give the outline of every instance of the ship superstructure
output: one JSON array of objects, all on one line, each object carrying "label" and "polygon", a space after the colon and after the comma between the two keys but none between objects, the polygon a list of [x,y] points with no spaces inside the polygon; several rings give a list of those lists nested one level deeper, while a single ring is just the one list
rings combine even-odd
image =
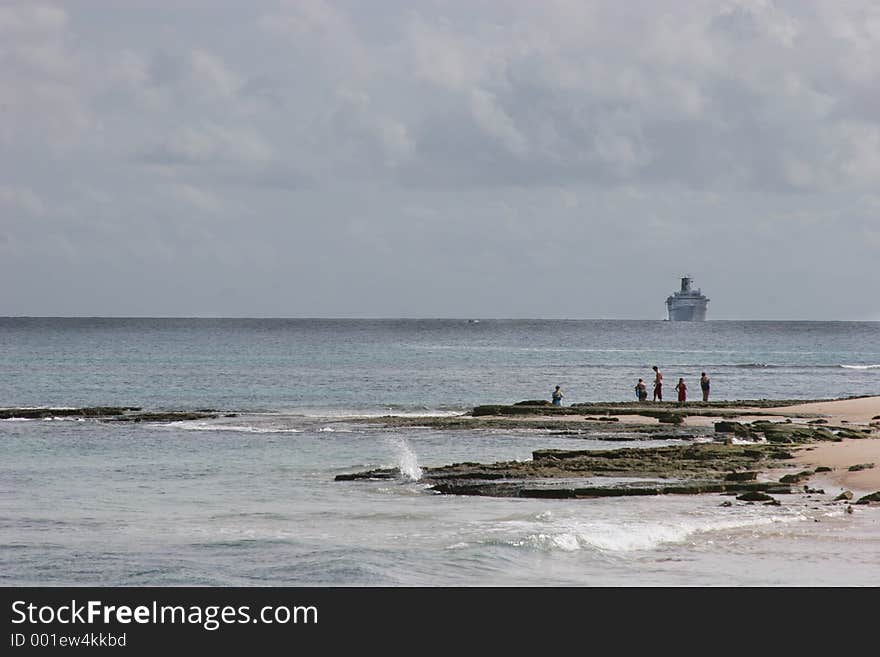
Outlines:
[{"label": "ship superstructure", "polygon": [[709,298],[702,294],[700,289],[691,289],[692,277],[686,276],[681,278],[681,289],[668,297],[666,301],[669,321],[705,321]]}]

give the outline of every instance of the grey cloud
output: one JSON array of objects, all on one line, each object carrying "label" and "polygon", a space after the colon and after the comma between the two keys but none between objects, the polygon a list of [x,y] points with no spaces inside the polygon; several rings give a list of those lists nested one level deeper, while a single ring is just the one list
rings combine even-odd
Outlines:
[{"label": "grey cloud", "polygon": [[[130,295],[141,298],[140,314],[212,312],[235,314],[662,317],[662,302],[685,267],[713,298],[712,318],[803,317],[880,318],[864,291],[879,286],[875,191],[880,180],[879,45],[870,28],[880,16],[871,2],[628,2],[556,0],[539,3],[274,1],[168,4],[147,9],[94,0],[88,3],[9,3],[0,8],[0,39],[6,63],[0,71],[0,207],[3,211],[1,277],[27,281],[24,291],[0,290],[0,303],[12,313],[77,312],[68,301],[78,289],[94,287],[92,314],[131,312]],[[770,277],[790,293],[772,303],[754,306],[751,292]],[[548,296],[545,291],[561,279],[579,298]],[[231,292],[211,295],[210,309],[199,300],[205,287]],[[296,305],[278,305],[279,289]]]},{"label": "grey cloud", "polygon": [[273,157],[273,151],[260,135],[253,131],[246,129],[226,127],[212,124],[191,128],[185,128],[164,139],[159,143],[145,149],[134,158],[145,163],[156,164],[213,165],[220,163],[259,164],[270,161]]}]

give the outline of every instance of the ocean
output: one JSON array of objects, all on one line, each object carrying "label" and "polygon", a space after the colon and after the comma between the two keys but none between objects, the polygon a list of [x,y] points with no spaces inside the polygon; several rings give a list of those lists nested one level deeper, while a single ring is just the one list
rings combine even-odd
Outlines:
[{"label": "ocean", "polygon": [[[809,399],[880,394],[880,322],[795,322],[434,319],[352,320],[306,319],[0,318],[0,407],[138,406],[146,410],[218,410],[221,417],[168,423],[121,423],[65,418],[0,420],[0,584],[10,586],[104,585],[315,586],[836,586],[880,585],[880,509],[859,507],[850,515],[820,496],[792,496],[782,506],[740,505],[721,507],[721,495],[605,498],[596,500],[538,500],[443,496],[432,493],[419,479],[420,468],[459,462],[528,459],[535,448],[608,449],[631,443],[521,430],[443,430],[420,427],[389,428],[368,419],[388,415],[455,415],[476,405],[548,398],[555,385],[562,385],[566,404],[588,401],[629,401],[637,378],[650,380],[656,363],[670,386],[683,376],[694,398],[702,370],[712,378],[712,399]],[[400,480],[336,482],[335,475],[392,465],[402,468]]]}]

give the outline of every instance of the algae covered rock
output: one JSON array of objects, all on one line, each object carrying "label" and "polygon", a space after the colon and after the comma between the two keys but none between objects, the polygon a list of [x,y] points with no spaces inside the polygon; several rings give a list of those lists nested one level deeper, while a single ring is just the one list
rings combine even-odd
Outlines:
[{"label": "algae covered rock", "polygon": [[797,473],[785,475],[778,480],[782,483],[799,483],[805,479],[809,478],[813,473],[812,471],[802,471]]},{"label": "algae covered rock", "polygon": [[755,481],[758,472],[752,471],[745,471],[743,472],[731,472],[725,475],[724,480],[727,481]]},{"label": "algae covered rock", "polygon": [[815,440],[822,441],[841,441],[842,439],[829,430],[823,427],[763,421],[756,421],[752,423],[753,430],[762,432],[768,442],[781,444],[790,443],[807,443]]},{"label": "algae covered rock", "polygon": [[860,505],[873,503],[880,502],[880,490],[871,494],[862,497],[855,503]]},{"label": "algae covered rock", "polygon": [[731,433],[738,437],[747,438],[751,438],[755,436],[754,432],[747,426],[739,422],[723,420],[715,423],[715,433]]},{"label": "algae covered rock", "polygon": [[866,435],[863,431],[846,428],[839,428],[834,431],[835,435],[841,438],[862,439],[866,437]]},{"label": "algae covered rock", "polygon": [[773,497],[765,493],[758,491],[749,491],[736,496],[738,500],[750,502],[765,502],[776,501]]}]

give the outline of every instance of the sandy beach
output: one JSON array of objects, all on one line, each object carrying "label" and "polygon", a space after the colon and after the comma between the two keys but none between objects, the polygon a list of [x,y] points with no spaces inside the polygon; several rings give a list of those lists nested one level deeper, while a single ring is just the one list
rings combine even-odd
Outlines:
[{"label": "sandy beach", "polygon": [[[830,472],[817,474],[814,483],[850,490],[856,493],[868,493],[880,490],[880,418],[880,400],[880,396],[861,398],[810,403],[778,408],[774,410],[795,420],[799,417],[806,419],[815,416],[825,418],[831,426],[849,426],[856,428],[876,427],[875,431],[864,439],[845,439],[840,442],[834,442],[806,445],[797,452],[796,461],[811,469],[822,466],[833,468]],[[852,466],[873,463],[876,467],[853,471],[847,469]]]},{"label": "sandy beach", "polygon": [[873,396],[822,402],[808,403],[773,409],[787,415],[795,415],[801,413],[806,417],[813,416],[820,416],[828,419],[830,423],[845,423],[858,424],[868,426],[872,421],[880,422],[880,396]]},{"label": "sandy beach", "polygon": [[[786,419],[807,421],[824,418],[829,426],[847,426],[851,428],[875,427],[874,432],[863,439],[844,438],[841,442],[832,442],[807,445],[799,449],[795,460],[807,468],[815,469],[822,466],[832,468],[830,472],[819,473],[814,479],[814,484],[840,488],[858,493],[868,493],[880,490],[880,396],[800,404],[772,409],[773,416],[750,415],[750,411],[762,411],[766,413],[768,409],[739,409],[743,412],[736,421],[748,422],[758,419],[782,421]],[[685,419],[685,424],[703,424],[715,422],[717,418],[692,416]],[[853,471],[847,469],[852,466],[874,463],[876,467]]]}]

